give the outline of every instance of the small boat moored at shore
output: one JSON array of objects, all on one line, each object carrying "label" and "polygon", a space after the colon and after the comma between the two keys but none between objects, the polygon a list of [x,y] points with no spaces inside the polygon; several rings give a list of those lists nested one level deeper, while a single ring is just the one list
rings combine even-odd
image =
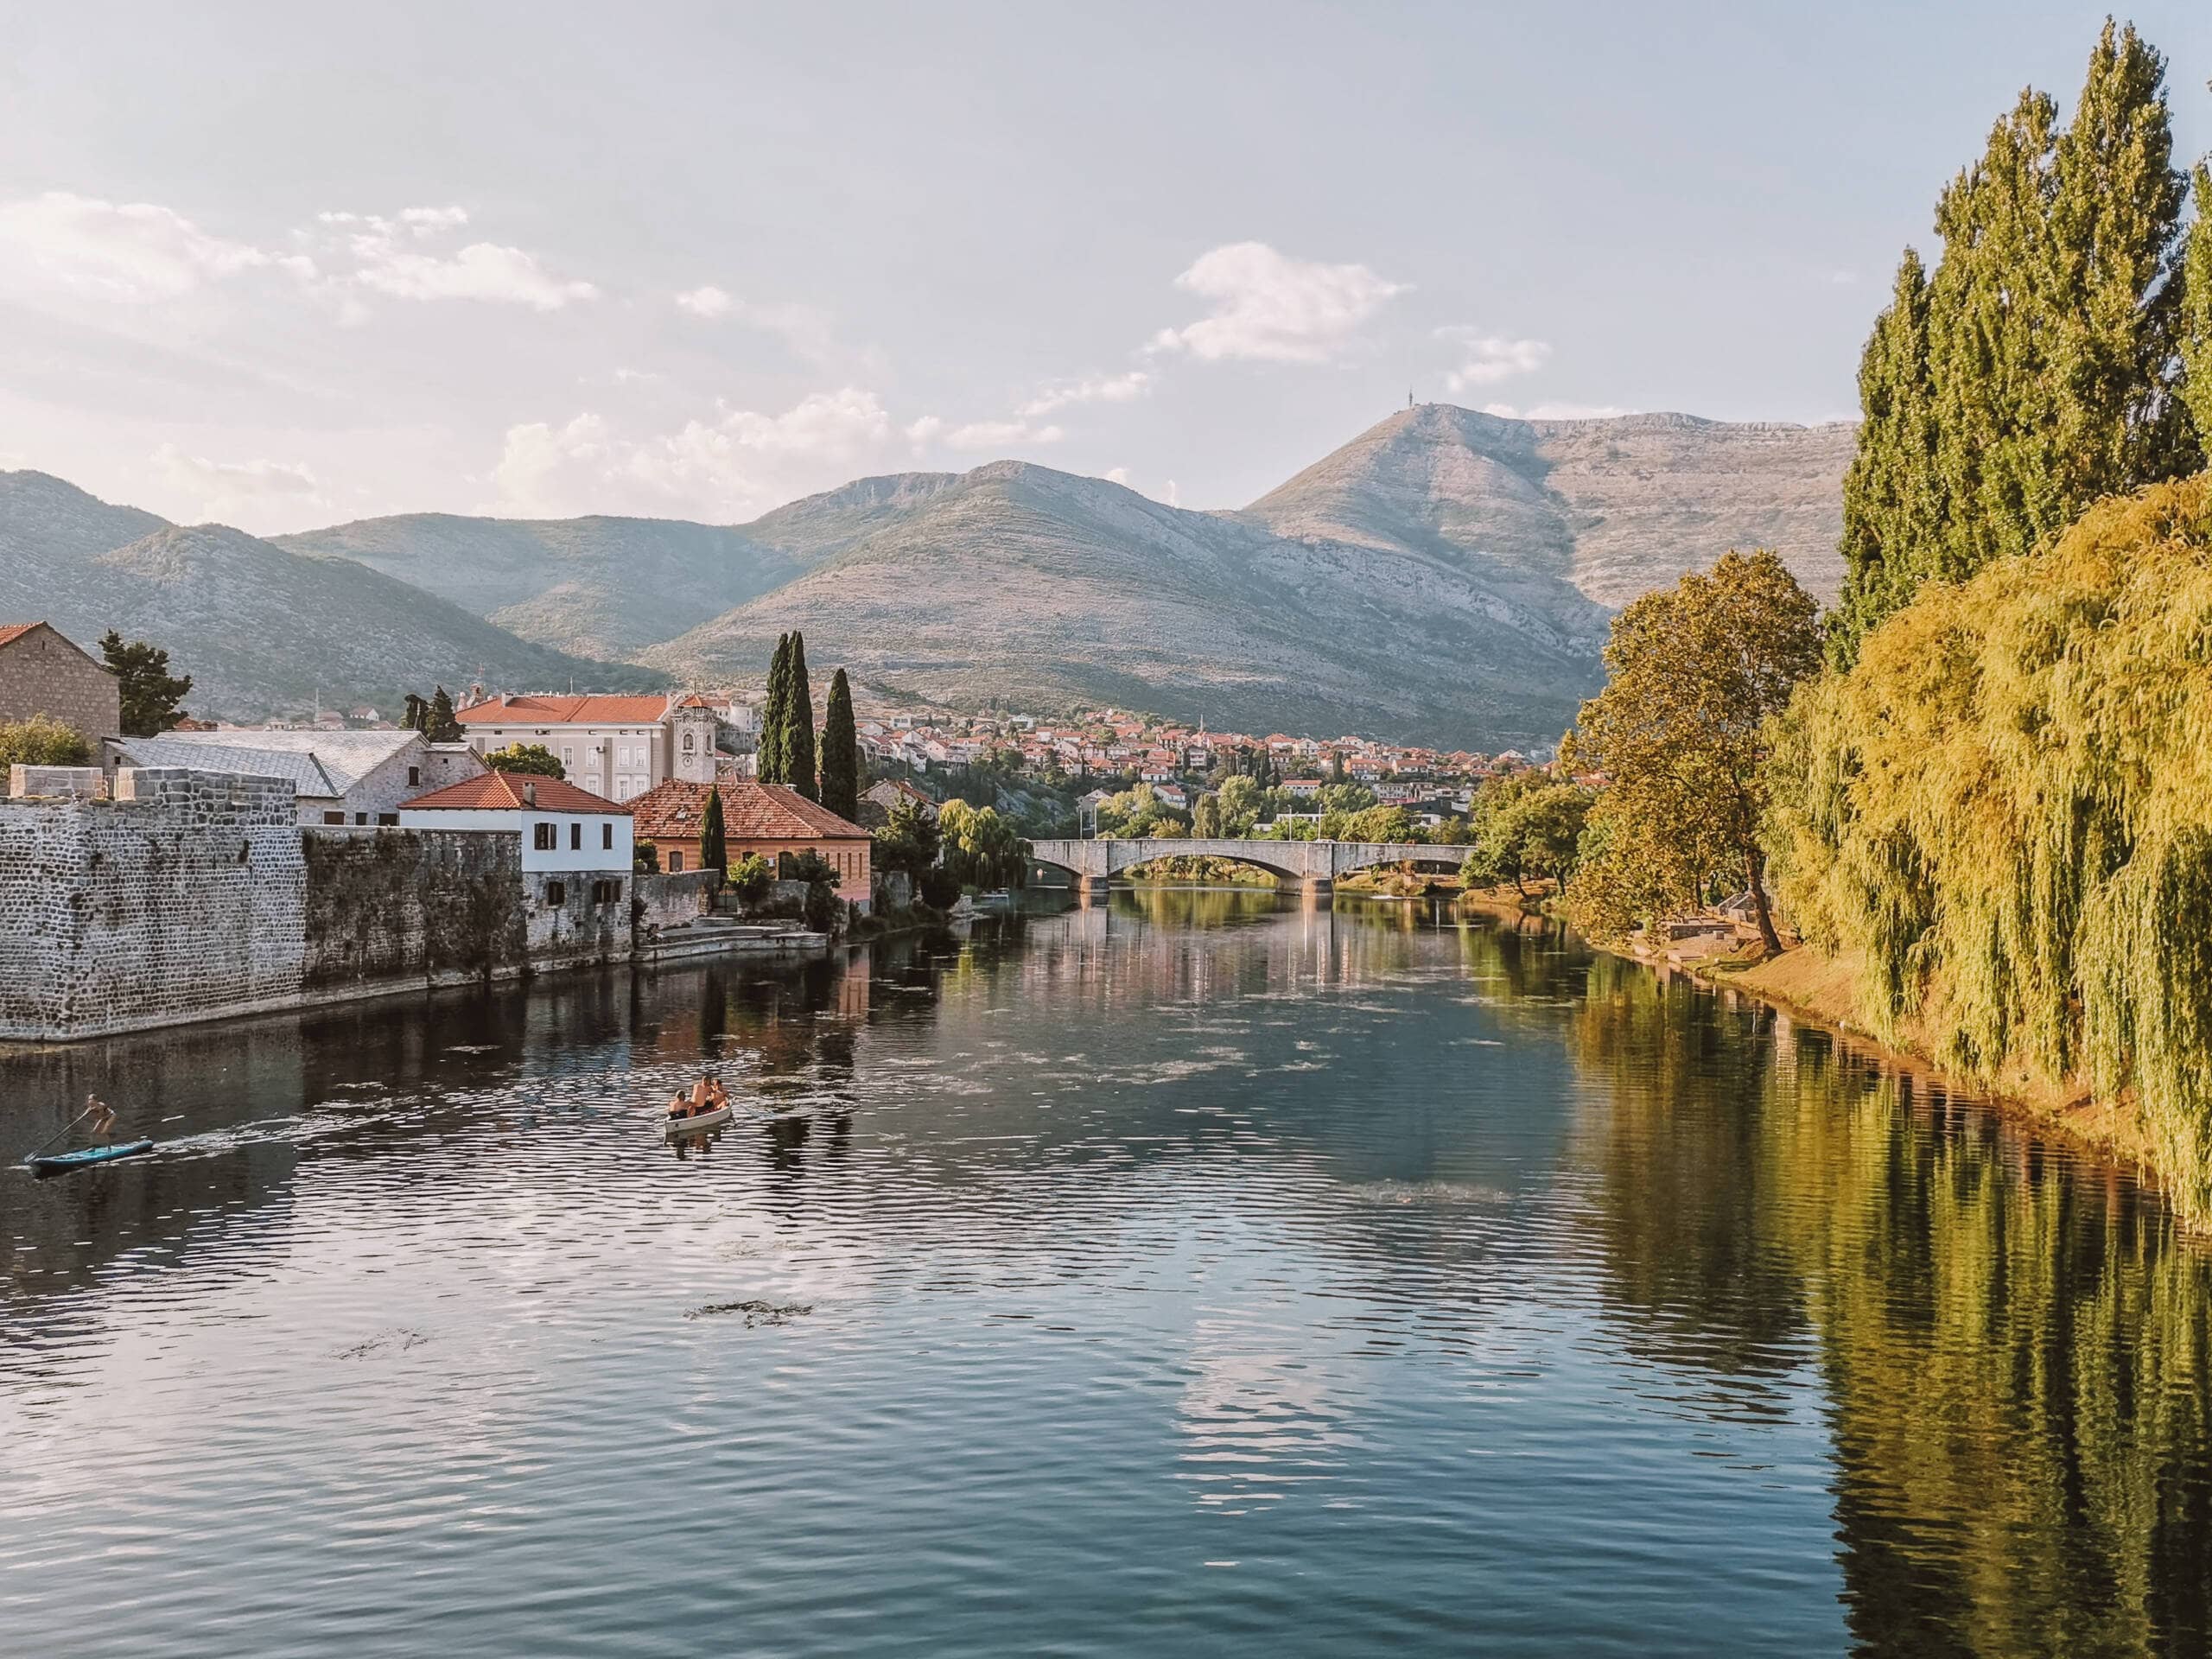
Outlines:
[{"label": "small boat moored at shore", "polygon": [[38,1176],[57,1174],[150,1153],[156,1146],[152,1139],[141,1139],[131,1141],[54,1154],[34,1154],[25,1159],[26,1165]]}]

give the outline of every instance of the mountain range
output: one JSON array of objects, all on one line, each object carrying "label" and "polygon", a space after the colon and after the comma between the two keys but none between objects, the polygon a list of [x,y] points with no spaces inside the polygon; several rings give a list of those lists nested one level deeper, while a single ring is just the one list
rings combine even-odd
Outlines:
[{"label": "mountain range", "polygon": [[1599,653],[1613,609],[1732,546],[1773,545],[1816,596],[1834,597],[1841,485],[1853,428],[1714,422],[1679,415],[1524,422],[1433,404],[1398,412],[1240,511],[1198,512],[1166,505],[1114,483],[1020,462],[864,479],[733,526],[602,516],[549,522],[424,513],[380,518],[264,540],[213,525],[187,531],[38,474],[0,474],[0,621],[45,615],[81,639],[112,624],[168,645],[211,712],[262,713],[300,703],[311,683],[330,702],[480,677],[504,690],[758,683],[779,632],[804,629],[817,680],[842,664],[875,700],[1053,710],[1102,702],[1231,726],[1489,747],[1554,738],[1599,679]]}]

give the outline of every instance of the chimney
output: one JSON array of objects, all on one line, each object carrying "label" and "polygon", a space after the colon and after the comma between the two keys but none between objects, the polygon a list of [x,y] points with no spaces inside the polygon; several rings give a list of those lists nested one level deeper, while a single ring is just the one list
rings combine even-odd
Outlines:
[{"label": "chimney", "polygon": [[534,809],[537,804],[537,788],[534,781],[525,781],[522,786],[522,804],[527,809]]}]

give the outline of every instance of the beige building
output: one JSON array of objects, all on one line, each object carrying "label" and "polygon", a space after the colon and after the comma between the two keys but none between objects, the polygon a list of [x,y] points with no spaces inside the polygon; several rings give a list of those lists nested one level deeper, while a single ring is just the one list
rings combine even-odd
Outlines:
[{"label": "beige building", "polygon": [[615,803],[633,800],[669,779],[704,783],[715,777],[715,710],[697,696],[657,694],[649,696],[500,696],[456,711],[468,744],[480,755],[516,744],[544,746],[562,762],[568,782]]},{"label": "beige building", "polygon": [[0,723],[19,721],[41,714],[71,727],[93,742],[120,731],[119,687],[114,674],[46,622],[0,624]]}]

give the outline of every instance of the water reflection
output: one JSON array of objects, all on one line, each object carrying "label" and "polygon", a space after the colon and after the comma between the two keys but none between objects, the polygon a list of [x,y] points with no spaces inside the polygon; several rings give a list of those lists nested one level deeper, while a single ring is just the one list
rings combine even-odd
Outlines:
[{"label": "water reflection", "polygon": [[[0,1055],[0,1135],[29,1145],[95,1090],[164,1142],[158,1160],[41,1185],[0,1173],[0,1555],[24,1639],[53,1649],[76,1629],[64,1570],[109,1539],[160,1559],[159,1586],[107,1615],[118,1651],[189,1654],[312,1646],[340,1613],[355,1651],[623,1649],[819,1647],[827,1608],[850,1652],[1211,1652],[1260,1636],[1284,1651],[2181,1652],[2204,1647],[2212,1509],[2205,1261],[2132,1184],[1763,1008],[1583,950],[1553,928],[1419,903],[1147,889],[798,964],[710,963]],[[659,1103],[713,1065],[747,1108],[726,1130],[667,1142]]]}]

